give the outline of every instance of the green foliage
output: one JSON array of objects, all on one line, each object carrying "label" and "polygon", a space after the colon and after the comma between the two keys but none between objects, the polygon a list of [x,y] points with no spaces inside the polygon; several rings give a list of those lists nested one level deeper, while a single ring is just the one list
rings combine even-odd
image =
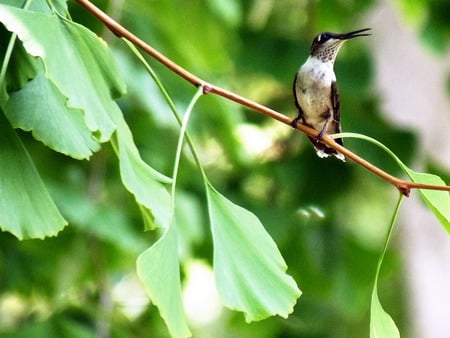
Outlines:
[{"label": "green foliage", "polygon": [[[430,209],[448,232],[450,233],[450,198],[449,194],[444,191],[429,190],[423,189],[419,190],[421,196]],[[424,173],[416,172],[410,169],[406,169],[406,171],[411,180],[415,182],[434,185],[445,185],[445,182],[439,177],[435,175]]]},{"label": "green foliage", "polygon": [[399,338],[400,334],[394,322],[390,316],[386,313],[381,304],[378,297],[377,284],[375,284],[372,295],[371,304],[371,315],[370,338]]},{"label": "green foliage", "polygon": [[[213,265],[217,288],[225,307],[242,312],[247,322],[278,316],[259,323],[244,323],[240,314],[225,312],[211,324],[215,336],[254,336],[269,337],[286,336],[357,337],[367,335],[370,321],[371,336],[386,326],[394,338],[397,328],[378,300],[378,285],[400,289],[401,277],[396,271],[397,255],[386,251],[389,235],[373,281],[373,273],[381,243],[380,228],[389,224],[385,206],[392,198],[390,189],[366,173],[350,165],[317,159],[304,138],[279,125],[223,99],[197,93],[192,100],[192,87],[158,65],[149,66],[133,49],[109,35],[109,45],[86,27],[107,38],[97,20],[75,4],[68,11],[66,1],[2,1],[0,5],[0,60],[2,64],[0,75],[0,228],[0,336],[101,336],[106,329],[111,337],[160,336],[212,336],[189,322],[183,300],[186,262],[195,257]],[[129,29],[197,75],[294,116],[291,94],[292,76],[307,52],[311,36],[322,30],[346,30],[338,19],[343,16],[355,19],[371,6],[371,1],[353,5],[337,1],[300,2],[289,0],[274,2],[271,8],[262,8],[260,1],[130,1],[124,2],[119,20]],[[443,184],[437,176],[413,172],[399,158],[410,160],[414,154],[414,135],[387,124],[378,114],[378,99],[368,90],[372,77],[370,54],[362,48],[346,53],[336,65],[342,96],[344,130],[360,130],[397,146],[394,164],[386,164],[389,170],[406,172],[413,181]],[[135,277],[136,273],[155,308],[144,303],[136,314],[130,314],[113,294],[122,281]],[[449,232],[449,193],[424,190],[419,193]],[[386,165],[378,149],[349,142],[351,149],[364,149],[364,156],[378,164]],[[397,299],[382,301],[391,314],[403,313],[403,303]],[[23,309],[16,315],[2,316],[10,303]],[[401,331],[406,326],[402,315],[393,316]],[[300,292],[295,280],[302,285],[303,297],[293,310]],[[125,291],[128,302],[137,287]],[[182,122],[177,110],[183,111],[190,101]],[[59,234],[55,239],[33,240]],[[387,274],[379,274],[382,261]]]},{"label": "green foliage", "polygon": [[177,235],[175,226],[171,225],[164,234],[155,244],[140,255],[137,261],[137,271],[145,287],[148,294],[159,309],[162,317],[165,321],[172,336],[177,337],[186,337],[191,335],[182,307],[181,288],[178,254]]},{"label": "green foliage", "polygon": [[214,268],[216,276],[217,287],[227,307],[244,312],[248,322],[263,319],[276,314],[286,318],[292,312],[295,301],[301,294],[294,280],[284,273],[287,267],[285,262],[272,239],[264,229],[260,221],[252,214],[245,209],[232,203],[219,193],[207,182],[208,207],[211,223],[214,247]]},{"label": "green foliage", "polygon": [[116,133],[111,141],[118,156],[120,165],[120,172],[122,180],[127,189],[135,195],[136,200],[142,207],[142,213],[151,216],[145,217],[147,229],[154,229],[155,225],[163,227],[168,227],[170,222],[170,200],[169,195],[162,183],[171,183],[171,180],[158,172],[146,164],[141,158],[132,138],[132,135],[128,127],[121,114],[114,114],[113,119],[117,127]]},{"label": "green foliage", "polygon": [[[52,81],[48,81],[43,72],[40,72],[37,76],[26,85],[22,90],[12,93],[5,106],[5,113],[14,128],[19,128],[26,131],[32,131],[33,136],[36,140],[40,141],[56,151],[60,152],[78,159],[89,158],[93,151],[98,151],[100,148],[99,144],[93,139],[91,131],[87,129],[84,123],[82,110],[70,108],[66,104],[67,98],[61,94],[58,88]],[[43,100],[40,98],[47,98]]]},{"label": "green foliage", "polygon": [[[419,189],[420,194],[424,201],[430,209],[448,232],[450,232],[450,194],[446,191]],[[438,176],[426,173],[419,173],[409,168],[387,147],[379,142],[369,137],[352,133],[337,134],[346,137],[352,137],[362,139],[372,143],[378,146],[391,156],[398,165],[410,178],[412,182],[426,184],[441,186],[445,186],[445,182]]]},{"label": "green foliage", "polygon": [[[84,116],[84,126],[77,126],[78,129],[86,128],[91,132],[94,139],[100,142],[109,140],[114,129],[114,124],[111,119],[110,112],[118,109],[113,100],[123,95],[125,91],[125,86],[118,72],[105,44],[91,32],[82,26],[66,20],[58,15],[21,10],[16,8],[2,5],[0,13],[0,19],[7,29],[17,34],[29,56],[39,57],[43,64],[46,79],[50,82],[48,94],[57,93],[57,97],[51,97],[52,101],[44,103],[45,107],[51,106],[55,103],[61,103],[67,100],[66,106],[70,108],[82,109]],[[50,139],[46,139],[44,143],[56,149],[63,148],[63,145],[52,144]],[[71,67],[67,67],[61,60],[70,63]],[[30,122],[29,129],[34,130],[35,126]],[[12,120],[13,125],[19,124],[17,120]],[[33,96],[35,100],[42,99],[42,97]],[[72,122],[81,121],[80,119],[70,121]],[[33,92],[34,96],[41,93]],[[39,138],[44,137],[40,133]]]},{"label": "green foliage", "polygon": [[29,238],[42,238],[55,235],[67,224],[57,209],[46,188],[34,166],[26,150],[14,131],[10,127],[7,121],[2,114],[0,118],[0,138],[2,146],[0,148],[0,160],[2,164],[0,168],[1,196],[0,199],[0,227],[5,231],[9,231],[20,239]]}]

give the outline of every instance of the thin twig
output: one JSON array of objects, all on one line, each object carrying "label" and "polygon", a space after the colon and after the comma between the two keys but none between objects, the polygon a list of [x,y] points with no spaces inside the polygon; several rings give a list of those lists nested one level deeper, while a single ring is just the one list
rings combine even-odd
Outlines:
[{"label": "thin twig", "polygon": [[[203,86],[205,94],[212,93],[233,101],[281,122],[290,125],[292,120],[288,117],[260,104],[207,82],[183,68],[166,57],[158,51],[130,32],[94,5],[89,0],[75,0],[84,7],[101,21],[117,36],[125,38],[171,70],[195,86]],[[347,158],[360,165],[394,186],[405,196],[409,196],[410,189],[428,189],[435,190],[450,191],[450,186],[445,186],[416,183],[400,179],[391,175],[335,142],[329,135],[324,135],[321,142],[343,154]],[[309,136],[316,137],[319,132],[311,128],[301,124],[297,124],[297,129]]]}]

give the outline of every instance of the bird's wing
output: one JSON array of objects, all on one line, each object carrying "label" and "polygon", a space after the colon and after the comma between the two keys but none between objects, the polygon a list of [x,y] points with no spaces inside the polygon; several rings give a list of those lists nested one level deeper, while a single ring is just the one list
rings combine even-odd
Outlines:
[{"label": "bird's wing", "polygon": [[336,132],[340,132],[340,102],[339,93],[336,81],[333,81],[331,87],[331,100],[334,113],[333,116],[335,121],[339,126],[339,131]]},{"label": "bird's wing", "polygon": [[300,106],[298,102],[297,95],[297,90],[296,90],[298,78],[299,78],[298,73],[295,76],[293,84],[293,91],[295,103],[295,105],[298,111],[298,115],[297,119],[299,119],[303,118],[303,111]]},{"label": "bird's wing", "polygon": [[[340,102],[339,93],[336,81],[333,81],[331,87],[331,100],[334,113],[334,124],[335,128],[334,133],[340,133],[341,131],[340,114]],[[335,139],[336,142],[343,146],[343,142],[342,139]]]}]

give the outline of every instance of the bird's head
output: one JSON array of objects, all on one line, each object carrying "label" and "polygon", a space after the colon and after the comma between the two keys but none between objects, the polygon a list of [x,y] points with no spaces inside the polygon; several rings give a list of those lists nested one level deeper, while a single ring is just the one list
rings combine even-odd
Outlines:
[{"label": "bird's head", "polygon": [[343,34],[334,33],[330,32],[324,32],[317,35],[313,41],[311,48],[311,55],[316,57],[324,62],[334,62],[336,56],[339,49],[345,41],[357,37],[361,36],[365,36],[372,35],[369,33],[362,33],[367,32],[371,28],[367,28]]}]

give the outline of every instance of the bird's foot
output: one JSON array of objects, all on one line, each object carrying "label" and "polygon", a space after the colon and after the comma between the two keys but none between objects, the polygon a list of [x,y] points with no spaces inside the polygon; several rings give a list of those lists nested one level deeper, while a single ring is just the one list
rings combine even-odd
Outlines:
[{"label": "bird's foot", "polygon": [[302,117],[297,116],[299,117],[294,118],[291,122],[291,124],[290,122],[291,127],[296,128],[298,123],[301,118]]},{"label": "bird's foot", "polygon": [[315,142],[318,143],[320,142],[323,137],[325,133],[325,128],[323,128],[316,137],[314,137]]},{"label": "bird's foot", "polygon": [[323,127],[319,133],[314,139],[317,143],[319,143],[323,137],[326,132],[327,131],[330,120],[327,120]]}]

